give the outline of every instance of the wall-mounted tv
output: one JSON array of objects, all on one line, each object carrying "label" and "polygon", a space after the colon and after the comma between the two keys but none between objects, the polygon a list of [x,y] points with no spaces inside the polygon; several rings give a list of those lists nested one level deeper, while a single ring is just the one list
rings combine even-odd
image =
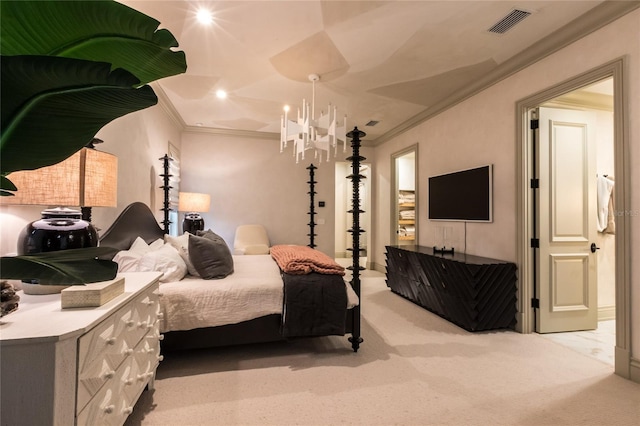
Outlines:
[{"label": "wall-mounted tv", "polygon": [[492,164],[480,167],[451,173],[437,176],[433,176],[428,179],[428,215],[430,220],[482,222],[492,222]]}]

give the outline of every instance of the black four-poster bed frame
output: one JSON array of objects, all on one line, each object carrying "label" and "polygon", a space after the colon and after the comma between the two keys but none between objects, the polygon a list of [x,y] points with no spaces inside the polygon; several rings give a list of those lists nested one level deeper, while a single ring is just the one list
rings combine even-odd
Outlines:
[{"label": "black four-poster bed frame", "polygon": [[[182,331],[173,331],[166,333],[161,347],[166,350],[221,346],[286,340],[280,333],[281,314],[272,314],[241,323]],[[114,223],[101,238],[101,245],[125,250],[129,248],[135,239],[139,236],[149,243],[169,233],[169,213],[171,209],[169,197],[171,176],[169,169],[170,157],[166,155],[159,159],[163,162],[163,171],[160,175],[163,180],[164,197],[162,210],[164,214],[161,228],[150,209],[143,203],[137,202],[127,206]],[[353,263],[348,268],[352,273],[351,286],[360,299],[360,304],[347,311],[346,326],[352,348],[356,353],[363,341],[361,334],[361,294],[360,271],[365,269],[359,265],[360,235],[365,231],[360,228],[359,214],[364,212],[360,207],[359,182],[366,177],[360,174],[360,164],[365,158],[360,155],[361,138],[366,134],[356,128],[346,135],[351,139],[352,155],[346,159],[351,162],[352,173],[346,178],[351,180],[353,189],[352,200],[352,208],[348,212],[353,216],[352,227],[347,231],[353,235],[352,253]],[[308,167],[310,171],[309,186],[309,194],[310,198],[309,247],[315,248],[315,220],[314,199],[316,183],[314,173],[316,167],[312,164]]]}]

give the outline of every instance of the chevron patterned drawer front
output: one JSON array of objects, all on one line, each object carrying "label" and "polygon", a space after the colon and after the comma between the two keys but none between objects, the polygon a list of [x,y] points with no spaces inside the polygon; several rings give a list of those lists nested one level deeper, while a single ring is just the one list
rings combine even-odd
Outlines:
[{"label": "chevron patterned drawer front", "polygon": [[413,302],[469,331],[477,331],[515,327],[517,278],[516,264],[504,261],[462,254],[434,254],[432,248],[420,246],[387,246],[386,260],[387,264],[387,286],[395,293]]}]

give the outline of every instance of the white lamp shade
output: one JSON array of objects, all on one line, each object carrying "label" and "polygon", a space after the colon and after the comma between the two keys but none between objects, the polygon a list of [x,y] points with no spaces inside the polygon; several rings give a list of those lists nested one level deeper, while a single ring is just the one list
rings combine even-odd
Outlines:
[{"label": "white lamp shade", "polygon": [[179,197],[178,210],[185,212],[208,212],[210,207],[210,195],[208,194],[196,193],[180,192]]},{"label": "white lamp shade", "polygon": [[88,148],[83,148],[64,161],[54,165],[34,170],[14,172],[7,176],[15,184],[18,189],[13,196],[0,197],[0,204],[25,205],[100,207],[117,207],[117,157],[108,153]]}]

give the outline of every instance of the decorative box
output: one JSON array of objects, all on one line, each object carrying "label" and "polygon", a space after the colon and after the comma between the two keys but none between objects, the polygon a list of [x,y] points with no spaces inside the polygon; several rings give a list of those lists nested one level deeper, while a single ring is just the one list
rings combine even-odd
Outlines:
[{"label": "decorative box", "polygon": [[112,280],[88,284],[83,286],[79,285],[71,286],[62,290],[61,295],[61,301],[62,309],[70,308],[93,307],[101,306],[119,295],[124,293],[124,277],[118,277]]}]

